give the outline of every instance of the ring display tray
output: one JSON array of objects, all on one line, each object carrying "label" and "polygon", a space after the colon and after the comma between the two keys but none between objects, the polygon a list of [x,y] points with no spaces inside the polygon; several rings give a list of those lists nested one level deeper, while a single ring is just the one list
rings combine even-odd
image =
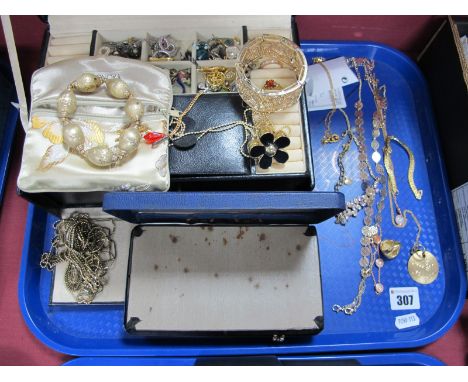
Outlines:
[{"label": "ring display tray", "polygon": [[[37,207],[30,207],[26,232],[19,289],[20,305],[26,322],[34,334],[42,341],[57,351],[80,356],[184,356],[188,357],[209,356],[316,353],[411,348],[424,345],[437,339],[449,329],[458,317],[466,295],[466,278],[456,230],[456,221],[444,171],[425,82],[418,68],[407,57],[396,51],[378,44],[366,43],[304,42],[302,47],[309,61],[316,56],[331,58],[342,56],[368,57],[376,61],[376,74],[382,84],[387,84],[389,132],[399,137],[414,150],[416,163],[415,182],[425,191],[422,201],[414,201],[407,187],[401,187],[401,197],[407,207],[415,211],[424,227],[422,240],[439,261],[440,273],[436,281],[426,286],[413,283],[407,271],[408,252],[415,232],[408,228],[404,232],[392,227],[387,214],[384,215],[383,230],[403,243],[401,253],[396,259],[386,263],[382,271],[382,280],[386,290],[379,296],[375,296],[369,284],[360,309],[352,316],[334,313],[332,309],[333,304],[349,303],[355,294],[359,280],[360,219],[353,219],[345,229],[330,220],[316,226],[319,239],[325,328],[319,334],[295,339],[278,344],[260,340],[158,340],[129,335],[123,327],[124,305],[98,306],[52,307],[48,304],[52,275],[38,267],[41,253],[49,248],[53,232],[52,225],[56,218]],[[317,176],[317,190],[331,190],[335,182],[339,171],[332,166],[334,146],[321,146],[324,112],[309,113],[309,124]],[[390,287],[419,287],[420,309],[391,311],[389,291]],[[395,322],[396,317],[414,312],[419,318],[419,325],[405,329],[397,329]],[[344,188],[347,201],[361,192],[359,184],[355,183]],[[406,153],[395,150],[394,166],[407,166]],[[139,206],[146,206],[149,210],[160,205],[140,200]],[[358,174],[352,162],[345,162],[352,174]],[[353,96],[350,92],[347,112],[351,113]],[[135,195],[119,195],[114,201],[117,207],[119,197],[132,199]],[[367,108],[365,121],[371,121],[371,108]],[[344,123],[336,119],[334,129],[342,128]],[[364,100],[365,106],[373,100],[366,94]],[[125,215],[125,206],[120,203],[120,214]],[[366,140],[370,142],[370,129],[366,129]],[[142,219],[152,214],[146,211]],[[199,199],[193,198],[194,203],[200,203]],[[241,195],[237,203],[243,204]]]}]

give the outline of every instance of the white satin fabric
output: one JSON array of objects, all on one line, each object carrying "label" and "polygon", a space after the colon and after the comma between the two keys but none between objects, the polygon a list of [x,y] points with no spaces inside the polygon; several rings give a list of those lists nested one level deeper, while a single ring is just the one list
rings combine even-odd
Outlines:
[{"label": "white satin fabric", "polygon": [[[87,72],[103,75],[107,77],[118,76],[127,83],[136,98],[145,104],[145,114],[142,119],[153,131],[167,133],[168,113],[172,105],[172,87],[168,72],[147,63],[118,57],[89,57],[62,61],[38,70],[33,74],[31,84],[31,97],[32,101],[29,125],[25,140],[21,168],[18,180],[18,187],[25,192],[77,192],[127,190],[156,190],[167,191],[170,185],[168,166],[168,150],[167,139],[153,148],[142,139],[137,152],[130,158],[120,165],[112,168],[96,168],[79,155],[69,154],[64,161],[44,171],[38,169],[45,152],[53,144],[43,136],[44,129],[32,128],[32,118],[38,118],[44,122],[57,122],[56,109],[57,96],[73,81],[83,73]],[[129,121],[123,110],[126,100],[117,100],[108,95],[104,85],[97,92],[90,94],[76,94],[78,106],[73,121],[96,121],[105,133],[105,141],[109,147],[114,146],[118,137],[117,131]]]}]

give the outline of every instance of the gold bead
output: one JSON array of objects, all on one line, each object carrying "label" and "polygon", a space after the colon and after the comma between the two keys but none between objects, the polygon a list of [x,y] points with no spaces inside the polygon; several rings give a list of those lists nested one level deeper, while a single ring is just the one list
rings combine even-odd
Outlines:
[{"label": "gold bead", "polygon": [[130,97],[130,90],[128,86],[125,82],[120,79],[111,79],[106,82],[106,85],[109,92],[113,97],[120,99],[125,99]]},{"label": "gold bead", "polygon": [[135,122],[140,120],[144,113],[144,106],[140,101],[132,97],[128,99],[124,109],[127,115],[131,120]]},{"label": "gold bead", "polygon": [[85,139],[84,134],[81,128],[78,124],[74,123],[67,123],[63,128],[63,140],[66,146],[70,148],[75,148],[84,143]]},{"label": "gold bead", "polygon": [[57,113],[59,118],[70,118],[75,112],[77,108],[77,102],[76,97],[73,91],[67,89],[60,94],[57,101]]},{"label": "gold bead", "polygon": [[108,146],[97,146],[86,151],[86,156],[89,161],[96,166],[101,167],[106,167],[112,165],[112,153]]},{"label": "gold bead", "polygon": [[137,149],[141,139],[141,136],[138,128],[133,126],[127,128],[123,130],[119,138],[118,147],[122,150],[131,153]]},{"label": "gold bead", "polygon": [[102,85],[103,81],[101,78],[91,73],[83,73],[77,80],[73,82],[72,86],[77,90],[84,93],[91,93],[95,91]]}]

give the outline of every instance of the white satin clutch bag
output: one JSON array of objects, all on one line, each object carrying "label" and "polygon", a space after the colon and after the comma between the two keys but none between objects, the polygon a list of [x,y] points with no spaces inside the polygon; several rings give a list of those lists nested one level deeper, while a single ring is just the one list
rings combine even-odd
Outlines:
[{"label": "white satin clutch bag", "polygon": [[[92,73],[105,79],[120,78],[128,85],[134,95],[144,106],[144,113],[141,122],[150,132],[167,134],[169,113],[172,105],[172,87],[168,72],[147,63],[118,57],[87,58],[67,60],[39,69],[33,74],[31,82],[31,112],[25,140],[18,186],[22,191],[30,193],[47,192],[135,191],[168,190],[170,185],[167,138],[154,145],[141,139],[136,152],[128,159],[116,166],[100,167],[94,166],[82,157],[71,152],[63,142],[62,127],[57,112],[57,99],[67,86],[85,73]],[[76,93],[77,108],[72,121],[79,124],[84,134],[88,149],[99,145],[114,146],[118,140],[123,126],[129,121],[124,109],[126,100],[109,97],[106,87],[102,86],[95,92],[88,94]]]}]

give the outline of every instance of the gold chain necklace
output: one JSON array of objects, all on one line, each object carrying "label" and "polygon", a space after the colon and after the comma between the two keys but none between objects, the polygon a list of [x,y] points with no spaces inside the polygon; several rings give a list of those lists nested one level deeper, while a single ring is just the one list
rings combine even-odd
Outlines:
[{"label": "gold chain necklace", "polygon": [[[384,261],[380,259],[379,248],[381,232],[382,213],[386,192],[383,186],[385,180],[383,167],[376,162],[376,169],[380,176],[375,176],[369,163],[366,151],[363,120],[362,81],[356,61],[351,59],[357,73],[359,82],[359,98],[355,105],[355,121],[357,136],[353,134],[348,117],[345,111],[336,107],[333,84],[331,75],[321,59],[314,61],[321,65],[328,77],[333,108],[327,115],[325,122],[326,130],[321,144],[335,143],[339,139],[338,135],[331,132],[331,118],[338,109],[343,114],[347,127],[342,136],[347,138],[337,159],[337,163],[340,170],[339,179],[334,188],[336,192],[344,184],[349,184],[350,180],[346,178],[343,162],[344,156],[349,150],[352,142],[356,143],[359,153],[358,157],[359,161],[360,178],[366,193],[354,201],[347,203],[347,214],[343,221],[337,215],[337,221],[344,225],[349,216],[356,216],[363,207],[365,215],[361,241],[361,258],[359,262],[361,269],[361,280],[358,287],[358,292],[352,303],[342,306],[335,304],[332,309],[336,312],[342,312],[348,315],[355,313],[360,306],[365,289],[367,279],[371,277],[374,284],[374,289],[377,294],[381,294],[384,289],[381,279],[381,270]],[[377,213],[374,217],[373,205],[380,187],[381,200],[377,203]],[[374,139],[372,145],[374,150],[378,150],[378,141],[379,133],[374,130],[373,135]],[[369,183],[369,175],[373,180],[373,184]],[[379,124],[374,122],[374,127],[378,128]],[[375,275],[374,267],[378,268]]]},{"label": "gold chain necklace", "polygon": [[[324,63],[325,59],[321,57],[315,57],[314,62],[322,67],[326,74],[329,83],[330,89],[330,98],[332,102],[332,108],[327,114],[324,122],[325,128],[324,136],[321,140],[322,144],[334,143],[339,141],[339,137],[338,134],[332,133],[331,126],[332,117],[335,113],[337,109],[336,104],[336,99],[333,82],[331,74],[328,69]],[[346,120],[349,124],[349,120],[347,117],[345,112],[340,108],[339,110],[345,115]]]},{"label": "gold chain necklace", "polygon": [[343,115],[346,124],[346,128],[341,135],[343,139],[346,138],[346,141],[342,144],[342,148],[337,158],[337,165],[339,169],[339,175],[338,180],[334,187],[334,191],[338,192],[341,186],[351,184],[351,179],[345,175],[344,158],[349,151],[352,143],[355,139],[351,126],[349,118],[345,110],[341,108],[336,108],[336,99],[333,81],[331,74],[329,70],[324,63],[325,59],[322,57],[315,57],[313,62],[321,66],[326,74],[329,83],[330,91],[330,98],[332,102],[332,109],[327,114],[324,122],[325,130],[324,135],[321,140],[322,145],[323,144],[337,143],[340,139],[338,134],[332,132],[331,128],[331,124],[334,114],[338,111]]},{"label": "gold chain necklace", "polygon": [[394,173],[394,167],[391,158],[392,149],[391,148],[391,141],[398,143],[406,152],[408,156],[409,160],[408,174],[407,176],[409,185],[416,199],[420,200],[422,199],[423,191],[417,188],[414,179],[415,162],[414,155],[409,147],[396,137],[392,136],[387,136],[385,142],[384,157],[384,161],[388,176],[389,187],[390,186],[393,193],[398,194],[398,190],[396,180]]},{"label": "gold chain necklace", "polygon": [[[182,113],[172,119],[170,126],[174,126],[169,132],[168,137],[170,140],[169,146],[174,146],[178,148],[185,149],[191,148],[201,139],[206,135],[210,133],[218,133],[230,130],[237,126],[242,126],[245,133],[245,138],[239,147],[239,151],[242,156],[246,158],[253,159],[261,168],[265,169],[271,166],[274,158],[278,163],[285,163],[289,158],[289,154],[283,149],[290,145],[290,140],[283,131],[274,131],[273,126],[266,113],[255,112],[250,108],[245,109],[243,115],[244,119],[240,121],[229,122],[208,128],[201,131],[190,132],[186,133],[186,126],[183,119],[195,105],[197,101],[206,91],[198,92]],[[253,123],[249,123],[248,113],[252,114]],[[247,151],[243,150],[247,146]]]},{"label": "gold chain necklace", "polygon": [[[359,150],[360,170],[360,177],[363,184],[368,184],[366,169],[374,180],[374,190],[380,189],[380,199],[377,204],[377,213],[372,223],[374,196],[372,192],[364,195],[351,203],[363,203],[359,206],[352,205],[353,214],[349,215],[346,210],[337,218],[337,222],[345,224],[348,216],[356,216],[358,211],[368,204],[364,209],[365,215],[361,241],[361,280],[358,287],[358,293],[351,303],[343,306],[334,305],[332,310],[350,315],[355,313],[361,304],[366,285],[367,278],[372,276],[376,293],[380,294],[385,289],[380,281],[380,272],[384,262],[379,256],[380,252],[390,259],[396,257],[400,249],[400,243],[393,240],[381,240],[382,234],[382,213],[388,188],[390,209],[392,224],[399,228],[405,227],[407,222],[407,215],[412,217],[418,229],[414,243],[411,250],[411,256],[408,262],[408,271],[413,280],[422,284],[428,284],[434,281],[437,277],[439,269],[437,259],[420,244],[422,226],[412,210],[401,210],[397,201],[398,190],[393,163],[391,157],[392,150],[389,144],[393,141],[399,144],[409,156],[408,183],[416,199],[421,200],[423,191],[416,187],[414,180],[415,158],[410,148],[397,138],[388,135],[386,121],[387,99],[385,86],[379,86],[379,82],[374,73],[374,62],[367,59],[350,59],[354,67],[359,81],[359,100],[355,103],[356,129],[357,133],[356,142]],[[359,68],[363,66],[365,79],[373,96],[376,109],[373,116],[372,144],[372,159],[375,164],[377,178],[373,175],[366,159],[363,131],[361,92],[363,88]],[[385,169],[380,163],[382,157],[378,150],[380,146],[378,139],[381,132],[384,140],[383,152]],[[378,269],[376,278],[372,270],[374,264]],[[387,173],[387,187],[385,186],[386,180],[385,173]],[[397,214],[394,212],[394,204]],[[377,229],[378,234],[374,234]]]},{"label": "gold chain necklace", "polygon": [[186,149],[192,147],[201,139],[206,135],[210,133],[217,133],[227,131],[237,126],[243,126],[245,133],[245,139],[239,147],[239,151],[241,155],[247,158],[254,158],[247,153],[243,149],[249,140],[256,136],[256,130],[254,125],[248,122],[248,113],[252,111],[249,108],[244,110],[244,119],[214,126],[200,131],[186,132],[186,125],[183,119],[190,111],[194,106],[200,97],[206,93],[206,91],[199,91],[194,97],[183,111],[179,115],[172,118],[170,126],[175,126],[169,130],[168,137],[170,140],[169,146],[173,145],[177,147]]},{"label": "gold chain necklace", "polygon": [[42,268],[52,271],[58,263],[67,262],[67,267],[65,273],[65,286],[71,292],[78,303],[90,304],[97,294],[101,292],[107,282],[107,274],[116,257],[116,247],[112,237],[115,230],[115,225],[113,219],[98,219],[102,220],[112,220],[113,229],[96,224],[97,219],[92,220],[87,213],[74,212],[69,218],[58,221],[54,225],[55,232],[50,251],[42,254],[40,264]]},{"label": "gold chain necklace", "polygon": [[384,161],[386,170],[388,174],[388,187],[390,195],[389,201],[390,207],[392,224],[397,228],[402,228],[406,227],[408,219],[408,214],[412,218],[417,228],[417,233],[410,251],[410,257],[408,263],[408,271],[412,279],[417,282],[423,284],[430,284],[437,278],[439,271],[439,266],[436,257],[426,249],[420,242],[422,227],[415,213],[408,209],[402,210],[398,204],[397,197],[399,192],[396,181],[395,172],[391,156],[392,151],[391,146],[391,141],[398,143],[406,152],[409,159],[408,176],[408,183],[413,194],[417,200],[421,200],[423,191],[416,187],[413,176],[414,176],[415,160],[412,152],[407,145],[394,136],[387,136],[384,152]]},{"label": "gold chain necklace", "polygon": [[227,131],[237,126],[242,126],[246,134],[243,142],[239,147],[239,151],[241,155],[247,158],[253,158],[247,153],[245,153],[243,149],[250,139],[255,136],[255,129],[253,125],[248,122],[248,113],[252,110],[248,109],[244,109],[244,120],[231,122],[211,127],[200,131],[190,132],[185,132],[186,126],[183,119],[193,107],[197,101],[204,92],[199,92],[180,115],[173,118],[170,126],[174,125],[175,127],[169,132],[168,136],[171,141],[170,141],[169,145],[179,147],[179,140],[190,138],[182,147],[187,148],[194,146],[198,140],[199,140],[209,133],[217,133]]},{"label": "gold chain necklace", "polygon": [[[355,59],[351,57],[350,62],[354,67],[358,80],[358,100],[355,104],[355,117],[356,135],[353,135],[353,140],[358,148],[359,172],[359,176],[362,183],[369,184],[369,175],[376,183],[378,179],[374,174],[368,160],[365,142],[362,97],[362,81],[357,64]],[[340,213],[336,215],[335,223],[345,225],[350,217],[356,217],[362,209],[372,204],[374,200],[376,187],[366,187],[363,194],[351,200],[346,203],[346,209]],[[345,178],[344,169],[340,169],[340,177]]]},{"label": "gold chain necklace", "polygon": [[[380,146],[378,139],[381,131],[386,137],[386,115],[387,103],[385,91],[385,87],[380,87],[374,73],[374,62],[367,59],[359,59],[351,58],[351,62],[354,67],[359,83],[359,98],[355,105],[356,128],[357,134],[356,140],[359,152],[359,162],[360,178],[366,191],[359,201],[362,205],[354,211],[353,217],[357,215],[357,211],[364,207],[364,225],[362,229],[361,248],[361,278],[358,288],[358,292],[352,302],[343,306],[337,304],[332,307],[335,312],[342,312],[348,315],[354,314],[361,304],[363,295],[365,291],[367,279],[372,278],[376,294],[380,294],[385,290],[381,280],[381,272],[384,262],[380,255],[381,245],[389,241],[382,241],[382,214],[387,193],[385,171],[384,167],[380,164],[381,156],[378,150]],[[369,86],[374,99],[376,110],[373,115],[373,125],[371,146],[373,150],[372,160],[375,164],[376,176],[372,171],[368,161],[365,146],[362,107],[362,80],[359,67],[364,68],[364,77]],[[375,215],[373,205],[378,194],[379,198]],[[369,182],[369,174],[373,180],[373,186]],[[378,269],[374,275],[374,267]]]}]

